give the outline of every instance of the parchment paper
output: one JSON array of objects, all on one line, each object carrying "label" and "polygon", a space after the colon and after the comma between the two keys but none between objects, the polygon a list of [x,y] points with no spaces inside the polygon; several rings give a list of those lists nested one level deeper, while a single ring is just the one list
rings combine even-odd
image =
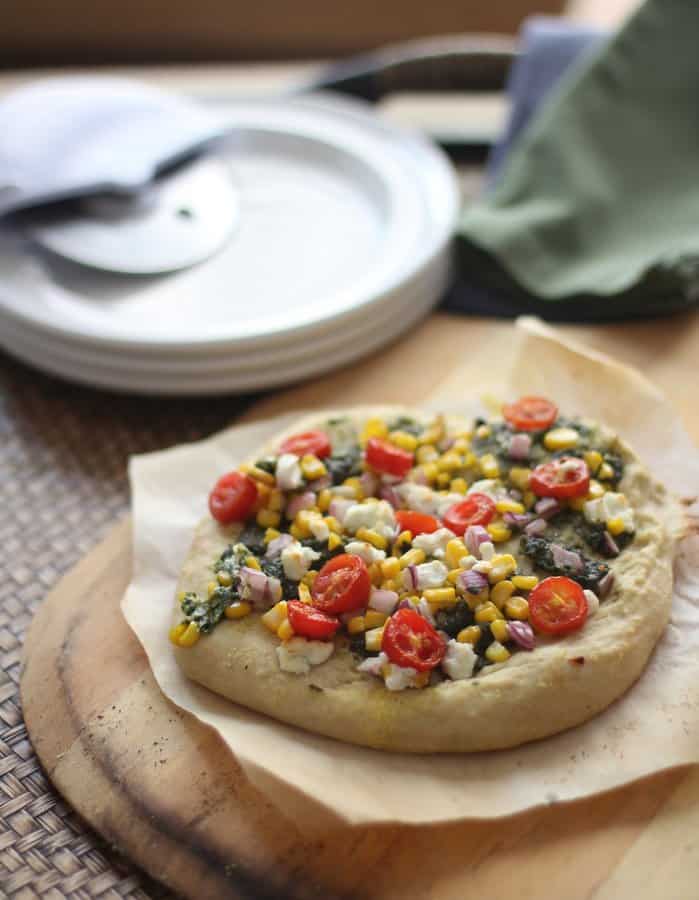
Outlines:
[{"label": "parchment paper", "polygon": [[[297,414],[262,423],[233,428],[202,442],[133,458],[130,467],[133,495],[134,573],[121,608],[145,649],[158,684],[168,699],[218,730],[251,781],[302,828],[312,828],[328,817],[351,823],[433,823],[466,818],[496,818],[543,804],[575,799],[627,783],[649,773],[699,760],[699,536],[693,534],[683,540],[677,555],[672,621],[643,675],[627,695],[589,723],[543,741],[512,750],[477,754],[420,756],[392,754],[351,746],[279,723],[238,706],[185,679],[176,665],[167,638],[178,571],[190,543],[193,529],[205,511],[208,490],[218,475],[249,455],[268,438],[289,424]],[[699,454],[662,395],[639,374],[590,351],[564,344],[539,322],[528,320],[518,323],[519,340],[512,340],[511,372],[501,385],[482,382],[492,392],[511,397],[529,392],[544,393],[556,400],[564,411],[599,418],[618,430],[667,485],[684,498],[699,496]],[[451,377],[438,393],[439,407],[473,412],[475,395],[463,399],[464,385],[477,386],[477,372]],[[506,373],[508,360],[497,361]]]}]

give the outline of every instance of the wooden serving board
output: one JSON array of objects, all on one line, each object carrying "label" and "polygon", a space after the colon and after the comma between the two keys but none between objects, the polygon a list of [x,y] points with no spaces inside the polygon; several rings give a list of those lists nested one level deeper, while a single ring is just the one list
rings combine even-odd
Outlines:
[{"label": "wooden serving board", "polygon": [[[166,701],[157,688],[142,649],[120,614],[120,601],[131,574],[130,527],[126,520],[58,585],[41,608],[27,638],[21,688],[24,712],[34,747],[54,784],[88,822],[149,873],[189,898],[339,898],[461,900],[465,898],[642,898],[686,899],[698,895],[699,770],[674,770],[582,802],[553,806],[503,820],[430,827],[345,827],[308,840],[249,784],[217,733]],[[463,358],[465,340],[473,345],[474,363],[496,365],[498,352],[511,337],[508,326],[436,315],[417,332],[372,361],[266,402],[255,414],[260,415],[296,407],[361,402],[378,393],[387,402],[426,398]],[[624,348],[629,326],[616,343],[614,329],[578,329],[608,350]],[[674,324],[633,326],[661,346]],[[661,384],[667,374],[661,355],[657,375]],[[696,436],[698,422],[687,420]]]}]

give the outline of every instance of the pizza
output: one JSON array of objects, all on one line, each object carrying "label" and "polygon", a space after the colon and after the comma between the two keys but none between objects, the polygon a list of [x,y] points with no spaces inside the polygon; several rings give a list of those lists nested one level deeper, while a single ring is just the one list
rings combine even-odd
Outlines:
[{"label": "pizza", "polygon": [[180,575],[171,639],[178,664],[188,677],[235,702],[292,725],[354,744],[403,752],[461,752],[500,749],[542,738],[584,722],[623,695],[639,677],[667,623],[671,606],[673,545],[680,535],[678,506],[620,438],[597,422],[565,415],[546,397],[521,397],[489,420],[425,414],[408,408],[376,407],[313,415],[267,444],[255,457],[218,477]]}]

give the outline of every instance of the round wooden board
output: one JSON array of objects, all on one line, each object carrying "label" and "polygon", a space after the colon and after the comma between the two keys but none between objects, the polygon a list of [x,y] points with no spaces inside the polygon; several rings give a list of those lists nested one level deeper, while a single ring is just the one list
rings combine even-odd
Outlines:
[{"label": "round wooden board", "polygon": [[473,897],[506,898],[667,898],[696,896],[697,863],[687,866],[699,820],[699,777],[694,770],[668,772],[582,802],[549,807],[503,820],[432,827],[341,828],[310,841],[248,782],[216,733],[167,701],[157,688],[140,645],[120,614],[120,601],[131,572],[129,522],[124,522],[54,589],[36,617],[27,639],[21,687],[25,718],[34,747],[52,781],[78,812],[112,843],[155,877],[189,898],[358,898],[456,900]]}]

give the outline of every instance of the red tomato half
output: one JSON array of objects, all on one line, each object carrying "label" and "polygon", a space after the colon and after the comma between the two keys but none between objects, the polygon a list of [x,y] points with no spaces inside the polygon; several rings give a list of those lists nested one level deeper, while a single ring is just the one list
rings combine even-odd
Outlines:
[{"label": "red tomato half", "polygon": [[403,478],[413,466],[413,454],[378,438],[370,438],[367,444],[366,451],[366,462],[374,469],[379,472]]},{"label": "red tomato half", "polygon": [[537,496],[546,497],[552,497],[560,499],[582,496],[588,493],[590,481],[590,474],[587,465],[583,460],[576,457],[561,457],[549,461],[536,467],[530,477],[530,488]]},{"label": "red tomato half", "polygon": [[401,531],[409,530],[414,535],[432,533],[440,528],[441,524],[439,520],[433,516],[415,511],[407,510],[397,510],[395,516]]},{"label": "red tomato half", "polygon": [[486,525],[495,517],[496,509],[494,501],[488,496],[482,493],[474,492],[461,501],[449,508],[444,516],[444,525],[458,535],[463,535],[467,528],[472,525]]},{"label": "red tomato half", "polygon": [[440,663],[446,652],[446,642],[429,622],[414,610],[405,608],[398,610],[387,622],[384,628],[381,649],[394,664],[405,667],[411,667],[420,672],[429,671]]},{"label": "red tomato half", "polygon": [[323,566],[314,580],[311,592],[313,606],[325,613],[338,614],[352,610],[367,608],[371,586],[371,581],[367,567],[362,558],[349,554],[340,554],[330,560]]},{"label": "red tomato half", "polygon": [[287,602],[287,611],[289,622],[294,632],[299,635],[310,639],[321,640],[332,637],[340,626],[340,620],[336,617],[327,614],[309,604],[296,600]]},{"label": "red tomato half", "polygon": [[235,521],[244,521],[252,509],[256,501],[258,493],[255,483],[250,477],[238,471],[232,471],[219,478],[209,496],[209,508],[212,516],[218,521],[225,524]]},{"label": "red tomato half", "polygon": [[324,432],[318,430],[314,430],[290,436],[282,443],[279,449],[279,454],[289,453],[301,457],[305,455],[314,455],[319,458],[323,458],[331,455],[331,444],[329,438]]},{"label": "red tomato half", "polygon": [[582,588],[578,583],[564,576],[555,576],[544,579],[532,590],[528,597],[530,622],[534,629],[547,634],[556,635],[566,634],[579,629],[584,625],[588,614],[588,605]]},{"label": "red tomato half", "polygon": [[536,431],[548,429],[558,417],[558,410],[555,404],[545,398],[533,396],[524,396],[514,403],[503,405],[503,416],[515,429],[527,431]]}]

